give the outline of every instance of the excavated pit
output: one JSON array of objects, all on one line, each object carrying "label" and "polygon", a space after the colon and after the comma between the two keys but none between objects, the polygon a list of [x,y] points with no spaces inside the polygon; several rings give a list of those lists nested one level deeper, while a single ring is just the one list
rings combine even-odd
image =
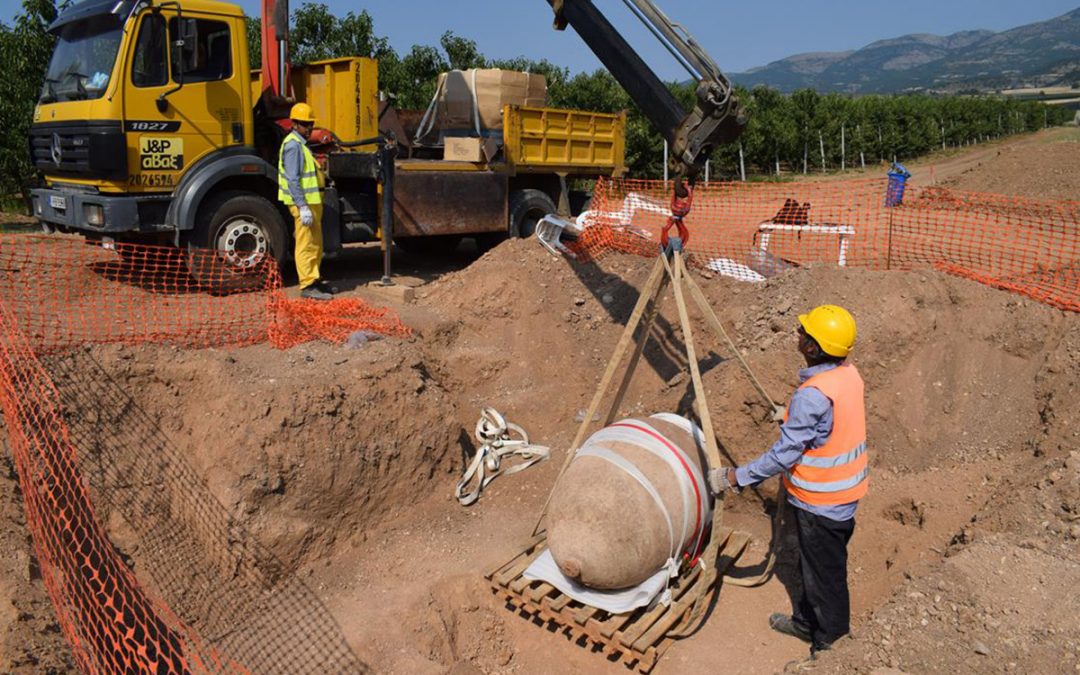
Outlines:
[{"label": "excavated pit", "polygon": [[[380,672],[624,672],[617,666],[507,612],[488,595],[480,575],[523,547],[578,423],[652,262],[615,253],[587,266],[550,257],[533,242],[512,240],[421,290],[417,304],[402,310],[416,337],[367,343],[358,349],[315,343],[282,352],[263,346],[231,350],[184,351],[162,346],[90,348],[48,359],[85,470],[115,542],[140,573],[140,535],[117,512],[124,465],[164,444],[192,468],[191,494],[209,494],[282,563],[282,573],[299,575],[329,608],[356,652]],[[1076,442],[1080,339],[1077,318],[1029,300],[934,272],[877,272],[822,267],[789,271],[758,286],[703,276],[702,287],[768,390],[784,400],[798,381],[794,329],[799,311],[825,301],[846,305],[859,320],[860,340],[854,358],[867,383],[872,479],[850,550],[856,633],[819,666],[841,672],[885,665],[963,669],[983,664],[971,646],[976,639],[1031,672],[1051,663],[1048,654],[1080,645],[1076,627],[1061,624],[1052,635],[1032,617],[1048,607],[1035,601],[1017,604],[1019,639],[1005,643],[1010,624],[997,612],[1018,589],[982,585],[1012,555],[1023,574],[1044,577],[1049,594],[1080,581]],[[672,648],[655,673],[728,666],[724,651],[743,650],[738,672],[775,672],[805,647],[770,635],[764,624],[770,610],[786,610],[798,576],[788,538],[775,581],[761,590],[727,589],[704,630]],[[472,509],[460,508],[451,495],[475,419],[483,405],[493,405],[554,450],[554,461],[495,482]],[[771,444],[776,430],[737,364],[696,316],[695,327],[715,427],[732,461],[746,462]],[[56,673],[70,669],[35,575],[18,571],[30,562],[26,538],[13,526],[3,536],[21,558],[5,560],[4,583],[21,598],[7,624],[5,671],[32,672],[46,659]],[[626,415],[690,411],[691,391],[670,296],[622,411]],[[775,485],[728,500],[730,522],[757,535],[748,559],[764,555]],[[19,517],[11,472],[3,478],[5,523]]]}]

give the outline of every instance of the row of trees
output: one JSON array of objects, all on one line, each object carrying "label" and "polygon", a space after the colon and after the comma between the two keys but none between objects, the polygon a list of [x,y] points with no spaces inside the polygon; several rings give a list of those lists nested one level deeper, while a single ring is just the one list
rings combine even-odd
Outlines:
[{"label": "row of trees", "polygon": [[[879,96],[853,97],[802,90],[788,96],[765,87],[737,92],[752,116],[740,143],[718,148],[711,159],[714,173],[719,176],[836,170],[896,159],[901,161],[937,149],[960,146],[1063,123],[1072,118],[1071,110],[992,97]],[[372,56],[380,61],[380,86],[402,108],[424,108],[432,98],[438,73],[451,69],[490,67],[523,70],[547,76],[551,105],[607,112],[628,111],[627,162],[633,176],[658,178],[663,172],[663,141],[607,71],[574,74],[545,60],[485,58],[474,41],[446,32],[437,46],[416,45],[401,55],[375,31],[373,19],[366,11],[335,16],[325,4],[306,3],[293,12],[290,40],[293,61],[298,63],[349,55]],[[12,26],[0,25],[0,116],[4,131],[0,141],[0,194],[12,194],[34,177],[27,156],[27,132],[53,43],[45,29],[57,14],[56,0],[23,0],[23,9]],[[253,65],[261,62],[259,20],[249,19],[247,32]],[[693,85],[672,83],[671,89],[686,106],[693,104]]]},{"label": "row of trees", "polygon": [[783,171],[802,172],[859,168],[872,163],[909,159],[932,151],[958,147],[1065,123],[1073,118],[1074,112],[1065,108],[995,97],[937,97],[925,95],[848,97],[838,94],[821,94],[805,88],[786,97],[769,88],[757,87],[751,92],[740,92],[751,113],[751,120],[737,146],[719,149],[715,158],[726,171],[732,172],[742,163],[746,170],[755,170],[767,174],[779,174]]},{"label": "row of trees", "polygon": [[46,32],[46,27],[56,18],[55,0],[23,0],[23,13],[17,16],[12,26],[0,23],[0,84],[0,175],[0,197],[10,196],[17,192],[33,178],[33,172],[29,162],[28,135],[34,107],[43,83],[54,40]]}]

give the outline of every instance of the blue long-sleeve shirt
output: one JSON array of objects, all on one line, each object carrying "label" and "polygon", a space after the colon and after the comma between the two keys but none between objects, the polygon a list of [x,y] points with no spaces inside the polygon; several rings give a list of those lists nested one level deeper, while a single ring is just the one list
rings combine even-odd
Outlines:
[{"label": "blue long-sleeve shirt", "polygon": [[298,208],[307,204],[305,196],[301,186],[301,177],[304,166],[304,159],[301,144],[306,145],[306,140],[294,130],[291,134],[296,136],[300,143],[286,143],[282,151],[282,163],[289,192],[294,203]]},{"label": "blue long-sleeve shirt", "polygon": [[[833,404],[820,390],[811,386],[799,389],[793,394],[788,407],[788,420],[780,427],[780,438],[769,450],[753,461],[736,469],[736,480],[740,486],[752,486],[790,469],[796,465],[806,450],[824,445],[831,434],[833,422]],[[788,502],[796,507],[838,521],[846,521],[854,517],[858,502],[838,505],[819,506],[807,504],[789,494]],[[826,363],[800,370],[800,385],[815,375],[834,369],[838,364]]]}]

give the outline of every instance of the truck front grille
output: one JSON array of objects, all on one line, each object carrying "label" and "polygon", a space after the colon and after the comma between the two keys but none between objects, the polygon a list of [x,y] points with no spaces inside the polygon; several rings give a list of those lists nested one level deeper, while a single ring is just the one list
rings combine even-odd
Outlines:
[{"label": "truck front grille", "polygon": [[31,128],[30,139],[31,160],[37,169],[50,176],[59,176],[108,179],[122,177],[127,174],[127,155],[125,137],[121,123],[117,121],[35,123]]}]

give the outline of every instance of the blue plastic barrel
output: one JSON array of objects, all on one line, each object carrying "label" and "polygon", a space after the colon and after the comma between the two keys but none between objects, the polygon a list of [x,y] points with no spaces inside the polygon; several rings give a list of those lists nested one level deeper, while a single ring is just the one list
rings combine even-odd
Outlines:
[{"label": "blue plastic barrel", "polygon": [[911,177],[911,173],[902,165],[898,163],[894,163],[891,170],[888,174],[888,182],[886,199],[885,203],[886,207],[894,207],[902,204],[907,179]]}]

